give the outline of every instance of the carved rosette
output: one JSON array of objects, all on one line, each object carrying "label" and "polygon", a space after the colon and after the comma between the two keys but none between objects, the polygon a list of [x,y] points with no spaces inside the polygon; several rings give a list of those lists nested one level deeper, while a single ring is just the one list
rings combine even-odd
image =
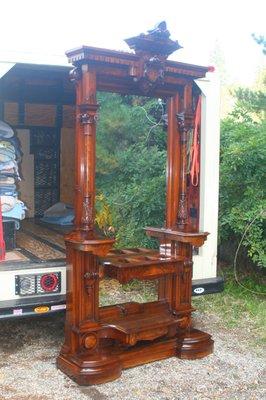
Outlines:
[{"label": "carved rosette", "polygon": [[85,348],[85,349],[90,350],[94,349],[97,345],[98,343],[98,339],[96,334],[94,333],[90,333],[83,335],[82,341]]}]

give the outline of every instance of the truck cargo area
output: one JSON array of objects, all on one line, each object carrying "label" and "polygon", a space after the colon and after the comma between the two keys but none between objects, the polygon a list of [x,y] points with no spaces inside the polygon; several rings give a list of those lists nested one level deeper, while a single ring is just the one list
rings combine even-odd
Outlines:
[{"label": "truck cargo area", "polygon": [[21,228],[16,233],[16,249],[7,252],[6,257],[6,262],[13,262],[14,266],[17,261],[22,265],[30,265],[33,263],[37,264],[38,263],[42,264],[54,262],[65,262],[65,247],[63,235],[71,229],[54,225],[49,225],[41,222],[37,219],[26,219],[21,222]]},{"label": "truck cargo area", "polygon": [[[14,249],[7,251],[5,261],[0,262],[0,271],[1,283],[4,293],[2,293],[0,304],[0,319],[25,316],[38,315],[57,312],[65,309],[65,291],[66,271],[65,248],[63,236],[70,228],[65,228],[58,226],[41,223],[38,219],[26,219],[21,222],[21,226],[19,230],[15,232],[15,240],[16,246]],[[55,279],[56,287],[53,281]]]}]

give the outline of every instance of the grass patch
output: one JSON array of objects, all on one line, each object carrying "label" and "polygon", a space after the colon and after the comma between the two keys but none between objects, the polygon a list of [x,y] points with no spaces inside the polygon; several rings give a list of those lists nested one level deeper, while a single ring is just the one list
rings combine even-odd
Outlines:
[{"label": "grass patch", "polygon": [[243,329],[247,332],[250,332],[252,343],[258,346],[265,343],[266,339],[265,335],[266,309],[265,285],[260,282],[261,277],[257,275],[247,276],[241,280],[241,284],[250,290],[245,289],[236,282],[234,278],[233,272],[230,268],[225,275],[225,290],[221,293],[193,298],[193,306],[201,312],[214,314],[219,316],[225,327],[229,329],[238,328]]},{"label": "grass patch", "polygon": [[157,281],[143,281],[133,280],[126,284],[122,285],[117,281],[113,279],[104,279],[100,284],[100,305],[103,306],[121,303],[128,302],[132,301],[142,303],[149,302],[157,300]]}]

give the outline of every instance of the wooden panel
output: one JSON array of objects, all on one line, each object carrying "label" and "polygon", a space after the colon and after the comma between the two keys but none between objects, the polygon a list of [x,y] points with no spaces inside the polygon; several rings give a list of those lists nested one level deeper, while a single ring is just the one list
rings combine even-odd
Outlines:
[{"label": "wooden panel", "polygon": [[25,104],[25,125],[47,126],[55,126],[56,116],[56,106],[54,105],[42,104],[31,104],[27,103],[29,104]]},{"label": "wooden panel", "polygon": [[18,124],[19,110],[18,103],[5,102],[4,105],[4,120],[11,125],[16,125]]},{"label": "wooden panel", "polygon": [[66,128],[74,128],[75,126],[75,106],[64,105],[63,108],[63,121],[62,126]]},{"label": "wooden panel", "polygon": [[75,170],[74,172],[75,162],[75,156],[74,129],[68,128],[62,128],[61,131],[61,144],[60,167],[60,200],[65,203],[72,204],[74,203],[74,178]]}]

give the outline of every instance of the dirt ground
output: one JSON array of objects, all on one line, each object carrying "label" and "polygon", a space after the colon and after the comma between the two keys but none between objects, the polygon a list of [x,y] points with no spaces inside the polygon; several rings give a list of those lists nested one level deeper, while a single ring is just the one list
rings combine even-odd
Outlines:
[{"label": "dirt ground", "polygon": [[215,349],[214,354],[201,360],[187,361],[174,358],[145,365],[124,371],[120,379],[103,385],[84,387],[78,386],[56,369],[55,360],[61,345],[63,337],[63,324],[64,318],[62,314],[51,317],[5,321],[0,322],[0,400],[103,400],[107,399],[118,400],[161,400],[240,399],[266,399],[266,394],[263,388],[263,370],[265,366],[262,351],[255,351],[250,343],[251,329],[241,330],[225,328],[220,317],[214,314],[210,315],[196,312],[194,318],[196,326],[207,331],[212,334],[215,341]]}]

